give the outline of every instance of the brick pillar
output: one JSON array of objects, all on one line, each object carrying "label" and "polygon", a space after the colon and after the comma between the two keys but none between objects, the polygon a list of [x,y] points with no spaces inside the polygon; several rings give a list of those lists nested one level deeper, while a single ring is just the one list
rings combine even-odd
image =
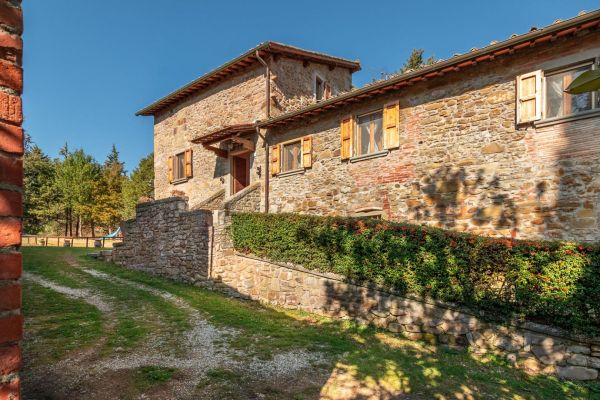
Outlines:
[{"label": "brick pillar", "polygon": [[21,98],[23,85],[21,64],[22,60],[22,35],[23,24],[20,0],[0,0],[0,400],[13,400],[20,399],[20,384],[19,371],[21,364],[21,351],[19,343],[22,337],[23,319],[21,312],[21,290],[20,281],[22,262],[20,251],[23,207],[22,202],[23,170],[23,140]]}]

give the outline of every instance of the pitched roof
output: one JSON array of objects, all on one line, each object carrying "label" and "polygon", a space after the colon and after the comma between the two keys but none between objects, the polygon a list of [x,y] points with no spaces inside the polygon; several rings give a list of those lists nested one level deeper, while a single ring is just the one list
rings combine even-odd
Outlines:
[{"label": "pitched roof", "polygon": [[263,57],[267,54],[276,54],[292,58],[300,59],[305,61],[319,63],[337,67],[346,68],[353,72],[360,70],[360,62],[332,56],[317,52],[311,51],[280,43],[268,41],[260,44],[234,59],[207,73],[137,112],[136,115],[148,116],[153,115],[157,112],[182,100],[191,94],[196,92],[224,79],[226,77],[250,66],[258,64],[256,53]]},{"label": "pitched roof", "polygon": [[499,42],[493,42],[489,45],[480,49],[472,49],[469,53],[456,55],[447,60],[443,60],[428,66],[367,85],[362,88],[341,94],[337,96],[267,120],[257,122],[258,127],[269,127],[278,126],[310,117],[365,99],[369,98],[444,74],[456,72],[479,63],[493,60],[498,57],[505,55],[562,37],[576,33],[584,29],[590,29],[600,26],[600,10],[587,13],[583,13],[576,17],[563,21],[556,21],[551,25],[539,29],[534,27],[527,33],[520,35],[514,35],[509,39]]}]

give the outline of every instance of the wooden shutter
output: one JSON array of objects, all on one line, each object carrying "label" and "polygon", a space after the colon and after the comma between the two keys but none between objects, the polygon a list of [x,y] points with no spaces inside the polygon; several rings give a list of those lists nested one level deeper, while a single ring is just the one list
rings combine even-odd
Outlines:
[{"label": "wooden shutter", "polygon": [[280,155],[280,146],[281,145],[277,144],[271,147],[272,151],[271,158],[271,175],[277,175],[280,171],[280,161],[279,163]]},{"label": "wooden shutter", "polygon": [[541,119],[542,112],[541,107],[541,83],[542,71],[538,70],[527,74],[521,75],[517,77],[517,123],[523,123]]},{"label": "wooden shutter", "polygon": [[400,143],[399,116],[400,109],[399,108],[399,101],[394,101],[385,105],[384,104],[383,115],[384,143],[386,149],[398,148]]},{"label": "wooden shutter", "polygon": [[302,164],[303,168],[311,168],[312,166],[312,136],[309,135],[302,138]]},{"label": "wooden shutter", "polygon": [[172,183],[174,179],[173,169],[174,167],[174,158],[175,157],[172,156],[168,157],[168,179],[169,183]]},{"label": "wooden shutter", "polygon": [[352,150],[352,137],[353,119],[352,115],[344,117],[341,121],[340,127],[341,143],[341,148],[340,155],[342,160],[350,158]]},{"label": "wooden shutter", "polygon": [[185,151],[184,157],[184,161],[185,169],[184,167],[185,177],[190,178],[193,176],[193,164],[192,159],[193,161],[192,154],[193,156],[192,149],[189,149]]}]

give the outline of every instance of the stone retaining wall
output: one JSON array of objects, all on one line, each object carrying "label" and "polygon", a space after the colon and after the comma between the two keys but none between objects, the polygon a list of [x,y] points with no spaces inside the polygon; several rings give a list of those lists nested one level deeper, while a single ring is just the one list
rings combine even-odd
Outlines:
[{"label": "stone retaining wall", "polygon": [[[186,199],[171,198],[138,205],[137,218],[123,224],[124,242],[115,248],[113,256],[115,262],[121,265],[178,280],[223,291],[233,295],[292,309],[299,309],[336,318],[350,318],[363,323],[370,323],[393,332],[401,333],[410,338],[445,344],[471,346],[476,353],[491,352],[505,355],[513,365],[534,373],[553,374],[565,379],[586,380],[598,379],[600,368],[600,338],[579,337],[559,329],[532,323],[501,324],[489,322],[474,312],[449,304],[422,298],[400,296],[374,286],[367,287],[344,281],[341,276],[316,272],[295,265],[274,263],[235,252],[229,232],[230,219],[228,210],[212,211],[206,210],[188,211]],[[261,193],[253,188],[249,193]]]},{"label": "stone retaining wall", "polygon": [[410,339],[455,345],[469,346],[477,353],[492,352],[505,355],[512,364],[529,372],[556,375],[562,378],[577,380],[592,380],[598,378],[600,367],[600,338],[594,339],[576,337],[558,329],[532,323],[501,325],[487,322],[474,314],[457,307],[429,300],[401,297],[373,287],[366,287],[344,282],[339,276],[314,272],[296,266],[276,264],[230,251],[221,252],[225,256],[215,263],[211,276],[217,287],[243,297],[287,308],[298,309],[338,318],[351,318],[364,323],[370,323],[393,332],[401,333]]},{"label": "stone retaining wall", "polygon": [[113,255],[114,262],[132,269],[141,270],[173,279],[193,283],[207,277],[209,265],[212,222],[212,212],[208,210],[197,210],[189,211],[186,198],[175,197],[147,203],[138,204],[136,208],[136,218],[125,222],[122,226],[124,240],[121,245],[115,247]]}]

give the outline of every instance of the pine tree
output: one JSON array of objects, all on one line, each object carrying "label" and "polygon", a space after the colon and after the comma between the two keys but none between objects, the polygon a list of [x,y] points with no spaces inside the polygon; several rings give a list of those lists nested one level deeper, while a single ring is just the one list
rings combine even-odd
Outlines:
[{"label": "pine tree", "polygon": [[102,178],[103,182],[99,182],[97,186],[101,193],[97,200],[95,213],[99,218],[99,222],[108,230],[113,230],[120,225],[123,206],[123,186],[126,179],[124,163],[120,161],[119,154],[114,143],[110,152],[102,168]]},{"label": "pine tree", "polygon": [[32,143],[27,134],[27,144],[24,156],[24,220],[23,218],[25,232],[35,234],[50,229],[51,224],[56,221],[59,215],[60,196],[53,186],[56,170],[56,163],[45,154],[40,147]]},{"label": "pine tree", "polygon": [[402,68],[397,72],[401,74],[407,72],[411,70],[416,70],[428,65],[435,63],[436,59],[432,56],[431,56],[425,60],[423,59],[424,49],[413,49],[411,53]]}]

